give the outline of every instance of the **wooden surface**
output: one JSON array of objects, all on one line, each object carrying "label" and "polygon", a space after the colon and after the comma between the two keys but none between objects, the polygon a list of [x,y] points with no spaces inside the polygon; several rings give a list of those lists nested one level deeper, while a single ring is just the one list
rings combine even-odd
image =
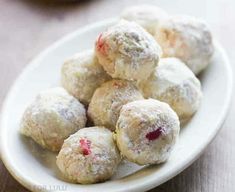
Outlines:
[{"label": "wooden surface", "polygon": [[[64,35],[78,28],[90,23],[117,15],[126,6],[144,2],[155,3],[172,13],[180,13],[189,14],[201,17],[208,21],[215,37],[219,40],[226,49],[229,55],[231,63],[234,65],[235,53],[235,28],[234,24],[235,18],[235,4],[234,0],[199,0],[195,1],[183,0],[168,0],[148,1],[126,0],[88,0],[84,1],[78,0],[77,3],[66,3],[59,0],[50,1],[28,0],[0,0],[0,106],[10,86],[16,77],[22,70],[27,63],[41,51],[55,41]],[[210,145],[202,156],[192,165],[179,175],[162,185],[151,191],[162,192],[231,192],[235,191],[235,148],[235,136],[234,123],[235,103],[233,100],[230,111],[223,127],[216,138]],[[23,192],[27,190],[17,183],[7,171],[2,163],[0,163],[0,192]]]}]

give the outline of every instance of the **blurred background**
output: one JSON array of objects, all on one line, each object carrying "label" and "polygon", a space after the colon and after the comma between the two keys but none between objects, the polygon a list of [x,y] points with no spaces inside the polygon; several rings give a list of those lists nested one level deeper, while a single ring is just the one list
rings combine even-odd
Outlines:
[{"label": "blurred background", "polygon": [[[66,34],[91,23],[119,15],[121,10],[128,6],[146,3],[153,4],[161,7],[170,13],[179,14],[188,14],[202,18],[207,21],[216,39],[218,39],[225,48],[228,54],[234,70],[235,50],[235,10],[235,0],[151,0],[84,0],[70,1],[52,0],[48,1],[42,0],[0,0],[0,108],[7,92],[10,86],[16,77],[30,61],[32,59],[45,48]],[[219,134],[201,157],[192,165],[179,175],[162,185],[151,191],[162,192],[220,192],[224,191],[229,192],[235,191],[234,179],[235,177],[235,151],[233,147],[235,144],[235,136],[234,127],[235,121],[232,115],[235,111],[235,103],[233,100],[230,111],[223,127]],[[0,192],[23,192],[28,190],[24,188],[13,179],[0,161]]]}]

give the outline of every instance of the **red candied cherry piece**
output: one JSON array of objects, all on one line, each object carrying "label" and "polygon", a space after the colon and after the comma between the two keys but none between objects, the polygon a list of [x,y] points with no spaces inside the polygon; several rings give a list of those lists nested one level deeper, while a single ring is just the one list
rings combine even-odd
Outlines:
[{"label": "red candied cherry piece", "polygon": [[152,140],[158,139],[162,133],[163,131],[163,130],[161,127],[153,131],[146,134],[146,138],[151,141]]},{"label": "red candied cherry piece", "polygon": [[86,139],[80,139],[79,143],[80,141],[80,146],[82,150],[82,154],[85,155],[89,155],[91,153],[90,144],[91,146],[91,141]]},{"label": "red candied cherry piece", "polygon": [[108,45],[105,43],[106,42],[102,40],[102,34],[100,34],[97,41],[96,45],[97,49],[101,54],[105,55],[107,52]]}]

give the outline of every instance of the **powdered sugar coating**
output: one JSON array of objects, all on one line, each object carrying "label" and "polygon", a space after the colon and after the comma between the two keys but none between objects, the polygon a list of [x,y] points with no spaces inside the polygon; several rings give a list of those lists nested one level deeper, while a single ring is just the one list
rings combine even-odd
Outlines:
[{"label": "powdered sugar coating", "polygon": [[[162,163],[168,159],[171,152],[175,144],[179,134],[180,126],[178,117],[168,104],[153,99],[144,100],[134,101],[127,104],[122,107],[119,118],[117,122],[116,130],[117,134],[116,136],[117,142],[118,147],[121,152],[128,160],[136,163],[141,165],[154,164]],[[156,133],[151,137],[148,135]]]},{"label": "powdered sugar coating", "polygon": [[40,145],[45,148],[49,149],[53,151],[59,151],[62,145],[64,140],[79,129],[84,127],[86,123],[86,112],[84,106],[77,100],[72,96],[67,93],[63,88],[58,87],[56,88],[52,88],[42,92],[38,95],[32,103],[28,106],[23,115],[21,125],[21,133],[31,138]]},{"label": "powdered sugar coating", "polygon": [[[110,178],[114,174],[121,159],[119,152],[117,148],[113,139],[112,133],[107,129],[103,127],[88,127],[80,130],[76,133],[72,135],[67,139],[65,141],[60,152],[59,152],[56,163],[59,168],[64,175],[73,182],[85,184],[94,183],[104,181]],[[86,140],[89,145],[88,145],[90,152],[89,154],[83,152],[83,147],[80,141]]]},{"label": "powdered sugar coating", "polygon": [[108,74],[115,78],[130,80],[137,80],[146,79],[151,73],[158,63],[159,58],[161,54],[161,49],[157,43],[152,36],[148,33],[140,26],[134,22],[131,22],[122,20],[107,30],[100,34],[96,42],[96,54],[99,61]]},{"label": "powdered sugar coating", "polygon": [[106,127],[113,131],[115,130],[116,122],[118,118],[121,107],[125,104],[132,101],[136,100],[143,99],[143,97],[138,89],[131,82],[124,80],[118,80],[114,79],[105,83],[100,87],[96,90],[89,105],[88,111],[88,115],[91,120],[93,121],[95,125],[101,125]]},{"label": "powdered sugar coating", "polygon": [[88,105],[94,92],[96,88],[100,86],[101,84],[110,79],[110,78],[99,63],[95,55],[93,50],[86,50],[75,55],[69,59],[65,61],[65,62],[62,68],[61,75],[61,81],[64,88],[71,94],[84,104]]},{"label": "powdered sugar coating", "polygon": [[197,78],[187,66],[177,58],[164,58],[160,60],[158,67],[155,70],[155,71],[147,81],[141,83],[139,86],[143,93],[146,98],[153,98],[168,103],[177,114],[181,121],[187,120],[189,118],[196,112],[199,107],[202,95],[201,86],[200,82]]},{"label": "powdered sugar coating", "polygon": [[172,17],[163,21],[157,29],[155,35],[157,41],[163,49],[163,57],[176,57],[180,59],[187,64],[187,65],[196,75],[200,73],[203,69],[207,67],[209,63],[214,50],[211,33],[206,24],[202,21],[198,19],[192,17],[186,16],[172,16]]},{"label": "powdered sugar coating", "polygon": [[148,5],[144,4],[142,5],[138,5],[129,7],[124,10],[121,14],[121,18],[122,18],[129,21],[133,21],[139,24],[140,25],[147,31],[152,35],[156,34],[155,33],[156,28],[159,24],[160,21],[168,17],[168,14],[162,9],[158,7],[153,5]]}]

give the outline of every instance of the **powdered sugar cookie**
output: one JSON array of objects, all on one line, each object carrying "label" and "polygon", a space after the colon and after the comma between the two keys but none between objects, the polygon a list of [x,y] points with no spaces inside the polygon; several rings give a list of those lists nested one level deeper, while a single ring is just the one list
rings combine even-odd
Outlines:
[{"label": "powdered sugar cookie", "polygon": [[116,170],[117,167],[121,159],[119,153],[112,136],[112,132],[107,129],[103,127],[88,127],[80,130],[76,133],[72,135],[67,139],[65,141],[60,152],[58,154],[56,163],[59,168],[64,175],[73,182],[81,183],[86,184],[94,183],[104,181],[110,178]]},{"label": "powdered sugar cookie", "polygon": [[206,24],[202,21],[198,19],[192,17],[186,16],[173,16],[161,23],[156,32],[155,37],[157,41],[163,49],[163,57],[176,57],[181,59],[196,75],[200,73],[203,69],[207,67],[209,63],[214,50],[211,34]]},{"label": "powdered sugar cookie", "polygon": [[146,99],[147,98],[153,98],[168,103],[177,114],[182,122],[191,117],[197,110],[199,107],[202,95],[201,86],[200,82],[188,67],[182,62],[176,58],[164,58],[160,60],[160,61],[158,66],[155,71],[147,81],[141,83],[140,87]]},{"label": "powdered sugar cookie", "polygon": [[110,78],[106,73],[102,67],[98,62],[93,50],[86,50],[75,55],[69,59],[65,61],[65,62],[62,68],[61,77],[61,81],[63,86],[66,90],[80,101],[86,105],[88,105],[94,92],[96,88],[100,86],[101,84],[110,79]]},{"label": "powdered sugar cookie", "polygon": [[88,110],[88,114],[89,118],[93,121],[95,125],[101,125],[106,127],[110,129],[111,130],[115,130],[116,122],[118,118],[121,107],[125,104],[132,101],[136,100],[143,99],[143,97],[138,89],[131,82],[124,80],[118,80],[114,79],[103,84],[96,90],[89,105]]},{"label": "powdered sugar cookie", "polygon": [[21,133],[31,138],[40,145],[45,148],[49,149],[53,151],[59,151],[62,145],[64,140],[71,134],[75,132],[79,129],[84,127],[86,123],[86,112],[84,107],[79,101],[69,94],[62,88],[57,87],[49,89],[40,93],[35,99],[27,108],[23,115],[21,126]]},{"label": "powdered sugar cookie", "polygon": [[117,126],[116,130],[117,134],[116,138],[117,140],[117,144],[121,152],[128,160],[136,163],[141,165],[154,164],[165,162],[168,158],[178,137],[180,128],[179,121],[176,113],[172,110],[168,104],[153,99],[144,100],[134,101],[127,104],[122,107],[119,118],[117,122]]},{"label": "powdered sugar cookie", "polygon": [[100,34],[96,42],[96,54],[99,61],[108,74],[115,78],[130,80],[138,80],[145,79],[150,76],[150,75],[158,63],[159,58],[161,54],[161,49],[157,43],[151,35],[145,31],[142,27],[135,23],[122,20],[118,23],[107,30]]},{"label": "powdered sugar cookie", "polygon": [[121,18],[122,18],[129,21],[133,21],[139,24],[140,25],[147,31],[152,35],[156,34],[155,33],[156,28],[159,24],[160,21],[168,17],[168,14],[162,9],[156,6],[152,5],[148,5],[142,4],[144,5],[138,5],[126,8],[121,14]]}]

